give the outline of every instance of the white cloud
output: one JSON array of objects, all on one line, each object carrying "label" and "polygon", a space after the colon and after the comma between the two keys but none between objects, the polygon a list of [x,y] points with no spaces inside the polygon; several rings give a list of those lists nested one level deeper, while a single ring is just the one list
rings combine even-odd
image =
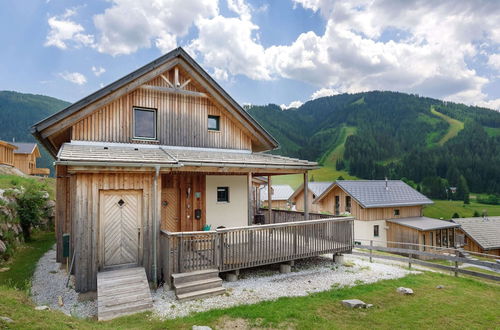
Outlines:
[{"label": "white cloud", "polygon": [[50,29],[46,39],[45,46],[53,46],[62,49],[67,49],[71,45],[75,47],[88,46],[92,46],[94,42],[93,35],[83,33],[85,30],[83,26],[69,19],[76,14],[76,9],[67,9],[63,15],[49,17],[48,22]]},{"label": "white cloud", "polygon": [[66,71],[59,74],[61,78],[62,77],[65,80],[78,85],[84,85],[87,81],[86,77],[82,74],[78,72],[68,72]]},{"label": "white cloud", "polygon": [[493,54],[489,56],[488,61],[488,65],[498,71],[500,71],[500,54]]},{"label": "white cloud", "polygon": [[128,54],[135,52],[140,48],[147,48],[151,46],[152,40],[163,53],[176,46],[176,38],[184,36],[188,33],[189,28],[200,19],[212,17],[218,15],[218,5],[217,0],[165,0],[161,1],[139,0],[112,0],[112,6],[104,11],[104,13],[94,16],[94,23],[99,33],[97,44],[97,49],[101,52],[113,55]]},{"label": "white cloud", "polygon": [[311,95],[311,99],[313,100],[318,98],[330,96],[339,94],[336,90],[329,88],[322,88],[318,90]]},{"label": "white cloud", "polygon": [[298,101],[293,101],[287,105],[283,104],[280,105],[280,108],[283,110],[287,110],[295,108],[298,108],[303,105],[303,102],[296,100]]},{"label": "white cloud", "polygon": [[99,77],[101,75],[106,72],[105,68],[101,67],[92,66],[92,68],[91,69],[95,76]]}]

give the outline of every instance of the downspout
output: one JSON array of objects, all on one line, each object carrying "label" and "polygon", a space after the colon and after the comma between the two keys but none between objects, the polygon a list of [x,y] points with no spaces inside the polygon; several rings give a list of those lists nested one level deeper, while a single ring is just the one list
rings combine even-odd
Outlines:
[{"label": "downspout", "polygon": [[157,206],[158,208],[158,181],[160,166],[154,166],[155,174],[153,184],[153,202],[152,200],[153,210],[152,214],[153,216],[153,225],[152,229],[153,233],[153,266],[152,264],[153,272],[153,276],[152,276],[154,287],[156,287],[158,282],[157,273],[158,266],[157,265],[157,258],[158,252],[157,254],[158,226],[158,219],[159,221]]}]

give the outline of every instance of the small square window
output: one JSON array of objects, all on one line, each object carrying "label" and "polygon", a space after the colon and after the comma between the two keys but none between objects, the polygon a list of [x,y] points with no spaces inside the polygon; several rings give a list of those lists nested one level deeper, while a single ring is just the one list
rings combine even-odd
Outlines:
[{"label": "small square window", "polygon": [[157,117],[156,119],[157,114],[156,109],[138,108],[133,108],[134,133],[134,138],[141,139],[156,139],[157,135]]},{"label": "small square window", "polygon": [[394,209],[394,216],[399,216],[400,214],[400,210],[398,209]]},{"label": "small square window", "polygon": [[379,237],[379,225],[374,225],[374,237]]},{"label": "small square window", "polygon": [[218,187],[217,190],[217,202],[224,202],[228,203],[229,201],[229,187]]},{"label": "small square window", "polygon": [[221,130],[220,129],[220,118],[219,116],[215,116],[209,115],[208,118],[208,130],[217,131]]}]

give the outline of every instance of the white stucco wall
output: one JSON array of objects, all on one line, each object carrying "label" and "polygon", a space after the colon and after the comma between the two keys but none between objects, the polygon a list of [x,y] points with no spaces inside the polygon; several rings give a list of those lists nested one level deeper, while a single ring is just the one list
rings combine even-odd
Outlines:
[{"label": "white stucco wall", "polygon": [[[359,241],[364,245],[368,245],[370,244],[369,240],[374,240],[373,244],[377,246],[387,246],[387,237],[386,220],[374,220],[368,221],[358,220],[354,220],[354,233],[355,241]],[[374,225],[379,225],[379,237],[374,237]]]},{"label": "white stucco wall", "polygon": [[[228,175],[226,176],[206,175],[206,222],[213,230],[219,226],[233,227],[248,226],[248,199],[247,176],[238,176]],[[229,203],[223,203],[217,202],[217,187],[229,187]]]}]

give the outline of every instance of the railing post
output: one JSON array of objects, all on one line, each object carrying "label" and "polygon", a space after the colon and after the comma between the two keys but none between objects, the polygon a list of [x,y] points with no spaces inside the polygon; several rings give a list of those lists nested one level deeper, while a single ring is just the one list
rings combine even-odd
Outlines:
[{"label": "railing post", "polygon": [[164,270],[166,278],[164,280],[170,288],[171,286],[171,276],[172,272],[170,264],[170,237],[168,234],[166,237],[166,246],[164,249],[164,253],[166,254],[165,259],[166,269]]},{"label": "railing post", "polygon": [[410,252],[409,257],[409,267],[411,270],[412,264],[412,255]]},{"label": "railing post", "polygon": [[217,233],[217,234],[219,238],[220,245],[219,266],[219,270],[222,271],[223,271],[224,267],[224,233]]},{"label": "railing post", "polygon": [[[454,276],[457,277],[458,277],[458,260],[455,260],[455,265]],[[455,255],[458,259],[459,255],[459,251],[457,250],[455,250]]]},{"label": "railing post", "polygon": [[183,235],[179,236],[178,251],[178,263],[179,271],[181,274],[184,270],[183,255]]},{"label": "railing post", "polygon": [[369,260],[371,264],[373,261],[372,257],[373,253],[373,240],[370,240],[370,249],[369,251],[370,255]]}]

